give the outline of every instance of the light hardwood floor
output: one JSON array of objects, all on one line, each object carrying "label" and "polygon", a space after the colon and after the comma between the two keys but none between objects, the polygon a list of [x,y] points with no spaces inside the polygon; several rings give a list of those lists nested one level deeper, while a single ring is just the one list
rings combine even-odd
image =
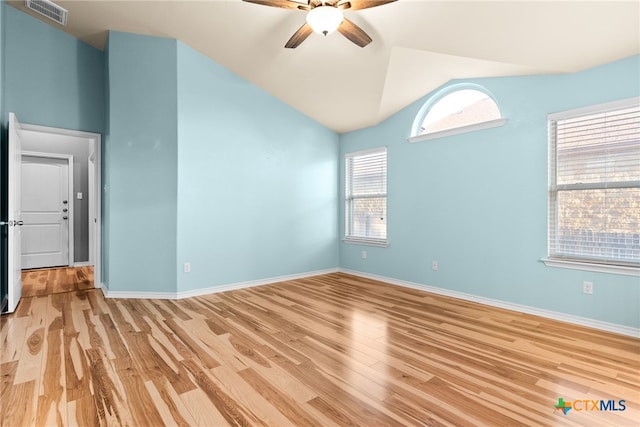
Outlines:
[{"label": "light hardwood floor", "polygon": [[[3,315],[0,332],[1,358],[0,420],[5,426],[66,425],[194,426],[253,425],[279,426],[484,425],[506,426],[525,425],[636,425],[640,417],[640,340],[335,273],[318,277],[176,301],[104,299],[100,290],[77,291],[23,299],[14,315]],[[560,397],[566,402],[606,400],[625,400],[625,411],[593,411],[583,402],[565,414],[554,408]]]},{"label": "light hardwood floor", "polygon": [[73,291],[91,289],[94,287],[93,270],[93,266],[85,266],[81,267],[63,267],[29,270],[22,271],[22,296],[26,297],[38,296]]}]

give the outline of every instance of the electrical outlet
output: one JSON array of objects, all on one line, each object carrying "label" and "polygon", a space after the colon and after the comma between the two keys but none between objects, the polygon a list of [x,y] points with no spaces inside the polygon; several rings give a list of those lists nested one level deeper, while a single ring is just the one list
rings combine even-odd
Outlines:
[{"label": "electrical outlet", "polygon": [[434,260],[433,259],[431,266],[432,270],[437,271],[439,266],[438,265],[438,261]]},{"label": "electrical outlet", "polygon": [[362,259],[366,259],[367,257],[367,253],[366,251],[362,251],[361,253],[361,257]]},{"label": "electrical outlet", "polygon": [[184,273],[190,273],[191,269],[191,266],[189,262],[185,262],[184,265],[183,269]]},{"label": "electrical outlet", "polygon": [[593,294],[593,282],[588,281],[584,281],[583,284],[583,293],[585,294],[589,294],[589,295]]}]

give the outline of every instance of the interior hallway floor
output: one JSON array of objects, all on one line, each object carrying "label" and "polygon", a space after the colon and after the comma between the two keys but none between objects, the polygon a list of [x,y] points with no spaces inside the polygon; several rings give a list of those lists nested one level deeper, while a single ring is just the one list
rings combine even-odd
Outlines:
[{"label": "interior hallway floor", "polygon": [[22,271],[22,297],[25,298],[36,296],[42,296],[59,293],[91,289],[94,289],[94,277],[93,273],[94,269],[91,265],[81,267],[61,267],[27,270]]}]

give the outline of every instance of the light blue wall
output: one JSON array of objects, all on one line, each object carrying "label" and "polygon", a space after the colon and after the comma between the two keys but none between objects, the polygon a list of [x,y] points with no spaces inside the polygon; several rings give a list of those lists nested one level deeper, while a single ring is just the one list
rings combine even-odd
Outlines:
[{"label": "light blue wall", "polygon": [[[339,137],[177,41],[112,32],[106,54],[13,8],[2,4],[0,20],[4,56],[0,71],[3,126],[8,111],[15,111],[23,122],[105,133],[103,152],[103,273],[111,291],[175,292],[334,267],[341,267],[640,328],[638,278],[544,267],[538,260],[546,255],[546,194],[547,164],[546,113],[639,95],[640,58],[634,57],[575,74],[471,80],[492,91],[510,122],[504,127],[414,144],[405,142],[415,115],[428,96],[375,127],[346,134]],[[342,155],[346,152],[383,145],[389,146],[389,247],[384,249],[337,243],[343,232]],[[595,282],[594,296],[582,295],[581,286],[584,279]],[[182,273],[182,262],[192,263],[192,273]],[[431,272],[430,261],[439,260],[440,270]],[[365,261],[359,257],[363,248],[369,253]]]},{"label": "light blue wall", "polygon": [[[379,248],[340,243],[340,267],[490,298],[640,328],[640,278],[546,267],[539,260],[546,256],[547,210],[547,113],[640,95],[640,57],[637,56],[575,74],[465,80],[482,85],[492,93],[509,121],[502,127],[412,144],[406,141],[416,114],[429,95],[377,126],[341,135],[341,153],[381,146],[388,146],[388,248]],[[586,280],[594,282],[594,292],[592,296],[582,294],[582,282]],[[343,205],[340,210],[341,236],[344,232]],[[431,271],[431,260],[439,261],[439,271]],[[344,175],[341,171],[341,201],[343,196]],[[368,259],[361,259],[361,250],[368,250]]]},{"label": "light blue wall", "polygon": [[2,13],[2,62],[0,66],[3,82],[1,94],[2,110],[3,145],[5,141],[8,112],[15,112],[20,122],[100,133],[104,131],[104,53],[59,30],[7,5],[3,0],[0,9]]},{"label": "light blue wall", "polygon": [[[182,291],[338,267],[338,235],[337,219],[338,135],[322,126],[182,43],[178,43],[178,133],[179,137],[178,162],[178,290]],[[191,262],[191,273],[182,273],[183,262]]]},{"label": "light blue wall", "polygon": [[101,276],[100,280],[108,289],[110,264],[109,251],[106,249],[110,247],[110,223],[111,219],[110,212],[110,191],[108,191],[108,183],[111,177],[110,171],[105,165],[110,155],[110,112],[111,106],[110,102],[109,69],[109,41],[107,37],[104,53],[104,129],[101,147],[101,223]]},{"label": "light blue wall", "polygon": [[106,277],[109,291],[175,292],[176,286],[177,156],[177,93],[176,40],[112,32],[109,35],[108,60],[108,81],[109,127],[103,166],[106,180],[105,219],[108,235],[104,249],[108,258]]},{"label": "light blue wall", "polygon": [[5,21],[4,69],[5,87],[5,104],[6,112],[15,112],[20,122],[100,133],[104,130],[104,95],[103,52],[88,45],[71,36],[12,7],[4,7]]},{"label": "light blue wall", "polygon": [[[330,131],[188,47],[173,40],[115,32],[110,32],[107,50],[107,102],[108,109],[104,163],[106,190],[103,196],[105,237],[104,278],[110,291],[169,292],[184,291],[338,267],[337,220],[338,135]],[[191,262],[192,273],[182,273],[183,262]]]}]

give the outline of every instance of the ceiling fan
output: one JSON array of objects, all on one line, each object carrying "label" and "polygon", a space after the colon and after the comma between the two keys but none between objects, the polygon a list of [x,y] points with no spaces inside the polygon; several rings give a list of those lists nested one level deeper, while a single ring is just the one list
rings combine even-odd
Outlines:
[{"label": "ceiling fan", "polygon": [[372,40],[367,33],[351,21],[343,16],[342,11],[348,10],[350,11],[370,8],[397,1],[395,0],[242,0],[246,2],[275,7],[307,11],[306,23],[296,31],[286,44],[284,48],[297,48],[313,31],[326,36],[336,30],[352,42],[361,47],[368,45]]}]

